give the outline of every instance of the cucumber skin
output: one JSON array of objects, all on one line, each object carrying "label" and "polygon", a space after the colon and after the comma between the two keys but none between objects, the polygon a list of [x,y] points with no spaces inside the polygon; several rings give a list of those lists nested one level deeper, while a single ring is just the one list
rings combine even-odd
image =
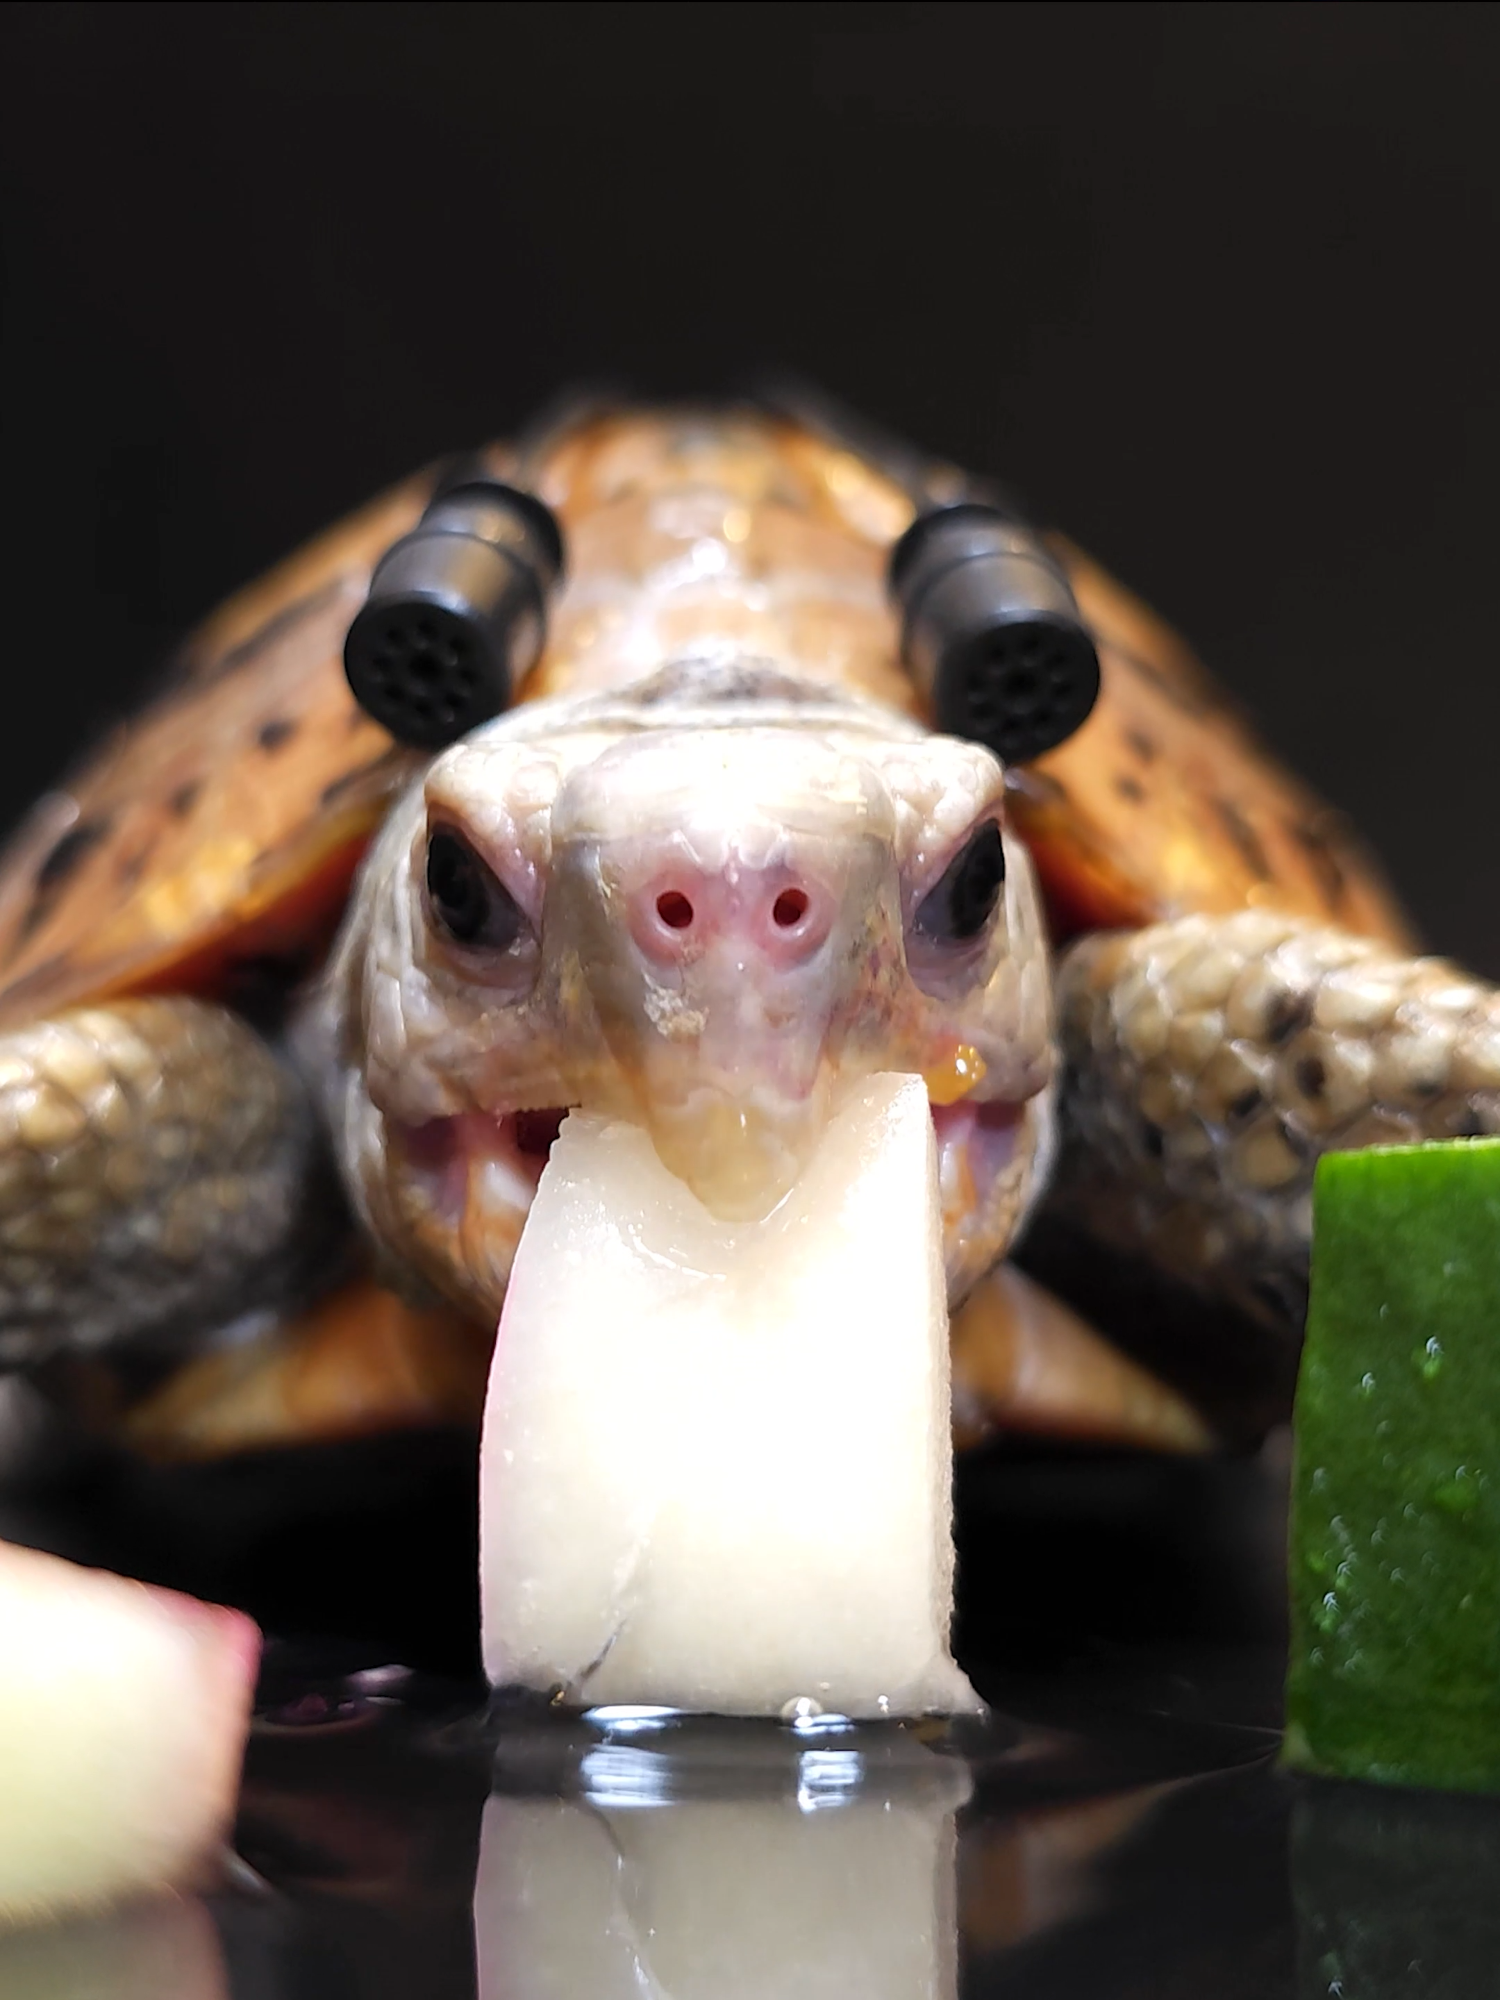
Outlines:
[{"label": "cucumber skin", "polygon": [[1289,1572],[1291,1639],[1284,1762],[1303,1769],[1397,1785],[1500,1792],[1500,1140],[1464,1140],[1324,1156],[1315,1175],[1312,1275],[1307,1334],[1297,1391]]}]

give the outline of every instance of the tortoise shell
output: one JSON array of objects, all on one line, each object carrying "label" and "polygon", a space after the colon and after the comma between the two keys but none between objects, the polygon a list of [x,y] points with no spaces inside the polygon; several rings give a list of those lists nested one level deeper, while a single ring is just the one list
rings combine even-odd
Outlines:
[{"label": "tortoise shell", "polygon": [[[429,471],[375,500],[231,599],[184,643],[164,691],[31,813],[0,859],[0,1028],[107,996],[167,990],[233,997],[248,980],[291,982],[315,964],[338,922],[355,869],[392,796],[419,763],[356,706],[343,676],[342,643],[378,556],[417,521],[435,478]],[[1009,778],[1013,817],[1035,854],[1058,940],[1094,927],[1131,927],[1188,911],[1269,905],[1405,944],[1408,928],[1387,887],[1336,814],[1275,763],[1179,638],[1076,548],[1056,542],[1101,657],[1102,692],[1094,713],[1072,739]],[[735,497],[741,518],[724,527],[750,575],[816,570],[830,586],[782,609],[781,630],[807,668],[912,713],[918,697],[896,660],[896,627],[879,591],[889,547],[913,516],[910,497],[872,464],[791,424],[754,417],[719,419],[685,432],[679,419],[615,413],[575,425],[522,465],[502,446],[487,454],[497,472],[530,482],[557,510],[569,542],[570,572],[554,611],[549,643],[521,698],[589,687],[603,578],[645,577],[678,533],[656,503],[698,480]],[[692,636],[666,623],[663,645]]]}]

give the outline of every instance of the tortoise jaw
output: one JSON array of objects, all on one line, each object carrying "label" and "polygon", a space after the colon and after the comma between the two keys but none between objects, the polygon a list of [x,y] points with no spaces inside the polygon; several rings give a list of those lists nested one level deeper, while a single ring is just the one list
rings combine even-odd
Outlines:
[{"label": "tortoise jaw", "polygon": [[566,1115],[566,1107],[496,1114],[465,1113],[410,1125],[390,1124],[387,1137],[403,1168],[399,1178],[403,1216],[422,1254],[422,1267],[450,1293],[480,1302],[487,1313],[499,1307],[522,1232],[554,1139]]},{"label": "tortoise jaw", "polygon": [[663,1166],[689,1189],[713,1216],[730,1223],[757,1221],[769,1214],[794,1187],[827,1125],[831,1110],[831,1092],[826,1074],[820,1073],[806,1098],[790,1098],[761,1089],[700,1084],[681,1098],[646,1097],[643,1102],[644,1121]]},{"label": "tortoise jaw", "polygon": [[[536,1190],[569,1106],[502,1112],[467,1112],[414,1124],[387,1121],[387,1141],[400,1166],[396,1179],[403,1219],[421,1253],[421,1266],[447,1290],[498,1311]],[[594,1107],[646,1128],[663,1165],[719,1220],[737,1225],[767,1216],[794,1186],[828,1122],[830,1107],[826,1082],[805,1098],[790,1102],[749,1091],[701,1085],[681,1098],[646,1096]]]},{"label": "tortoise jaw", "polygon": [[[732,1223],[760,1221],[794,1188],[840,1102],[864,1077],[848,1077],[838,1089],[825,1072],[807,1100],[772,1103],[748,1094],[701,1090],[684,1106],[651,1105],[646,1122],[661,1162],[720,1220]],[[1039,1138],[1023,1102],[967,1100],[952,1104],[931,1103],[945,1237],[954,1240],[968,1218],[987,1217],[1007,1201],[1017,1208]]]},{"label": "tortoise jaw", "polygon": [[964,1100],[951,1104],[933,1102],[931,1108],[938,1149],[939,1179],[945,1210],[971,1209],[984,1203],[999,1178],[1013,1163],[1018,1145],[1024,1141],[1024,1103]]},{"label": "tortoise jaw", "polygon": [[[553,1107],[494,1113],[470,1112],[387,1130],[401,1160],[402,1210],[426,1269],[448,1293],[479,1303],[487,1314],[498,1310],[533,1199],[568,1107]],[[761,1221],[787,1199],[847,1091],[860,1081],[825,1068],[805,1099],[704,1082],[680,1098],[642,1097],[600,1108],[645,1128],[664,1167],[720,1221],[733,1226]],[[961,1297],[993,1257],[993,1240],[1007,1240],[1018,1225],[1045,1164],[1049,1136],[1037,1103],[971,1099],[932,1106],[941,1212],[952,1296]]]},{"label": "tortoise jaw", "polygon": [[1024,1100],[991,1099],[932,1105],[937,1151],[939,1189],[950,1300],[957,1304],[1018,1234],[1039,1188],[1045,1183],[1054,1140],[1050,1093],[1042,1092]]}]

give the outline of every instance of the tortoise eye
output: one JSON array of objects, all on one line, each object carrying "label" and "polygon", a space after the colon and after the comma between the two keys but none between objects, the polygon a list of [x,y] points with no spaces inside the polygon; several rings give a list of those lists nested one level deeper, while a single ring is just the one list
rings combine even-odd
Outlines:
[{"label": "tortoise eye", "polygon": [[941,942],[964,943],[973,940],[985,929],[995,913],[1005,881],[1006,865],[1002,839],[998,825],[991,820],[982,825],[952,862],[916,912],[915,926],[924,936]]},{"label": "tortoise eye", "polygon": [[440,829],[431,833],[427,847],[426,878],[430,907],[437,922],[456,942],[500,951],[514,943],[524,922],[520,908],[497,876],[466,841],[450,829]]}]

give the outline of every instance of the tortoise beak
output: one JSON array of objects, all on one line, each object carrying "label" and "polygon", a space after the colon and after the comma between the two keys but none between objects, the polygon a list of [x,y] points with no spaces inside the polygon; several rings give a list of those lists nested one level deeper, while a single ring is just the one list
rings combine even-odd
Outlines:
[{"label": "tortoise beak", "polygon": [[641,1102],[642,1115],[663,1164],[689,1187],[712,1213],[730,1222],[756,1220],[768,1214],[794,1186],[827,1123],[830,1094],[827,1077],[820,1077],[817,1089],[800,1100],[758,1101],[753,1091],[702,1086],[676,1099],[645,1088]]},{"label": "tortoise beak", "polygon": [[[569,861],[554,861],[554,898],[571,904],[567,930],[581,941],[574,974],[586,989],[610,1060],[601,1106],[647,1127],[662,1163],[722,1219],[742,1221],[767,1215],[795,1183],[828,1122],[838,1075],[851,1053],[847,1029],[859,976],[848,966],[842,896],[806,877],[789,892],[781,869],[769,885],[752,870],[712,881],[679,868],[669,890],[648,882],[643,895],[622,895],[618,883],[601,885],[598,853],[586,857],[568,898]],[[786,910],[805,898],[808,914],[796,939],[774,936],[755,940],[751,911],[780,897]]]},{"label": "tortoise beak", "polygon": [[890,1061],[901,946],[900,908],[889,829],[866,795],[835,799],[791,773],[751,744],[721,754],[717,786],[656,765],[657,790],[633,782],[627,799],[590,792],[584,810],[557,814],[544,931],[560,995],[587,998],[612,1071],[601,1108],[645,1124],[664,1163],[721,1219],[742,1221],[767,1214],[794,1184],[828,1123],[841,1074],[908,1066]]}]

